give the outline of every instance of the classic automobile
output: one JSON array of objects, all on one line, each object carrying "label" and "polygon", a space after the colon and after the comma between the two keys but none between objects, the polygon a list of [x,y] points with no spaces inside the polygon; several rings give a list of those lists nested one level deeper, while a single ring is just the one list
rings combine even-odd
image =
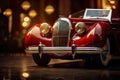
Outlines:
[{"label": "classic automobile", "polygon": [[110,49],[114,47],[112,43],[111,36],[111,30],[112,18],[111,20],[112,14],[112,10],[108,9],[87,9],[84,11],[84,15],[80,15],[77,17],[73,17],[72,15],[68,17],[62,17],[58,18],[52,26],[47,23],[36,24],[29,29],[25,37],[25,44],[26,50],[25,48],[26,53],[32,53],[33,58],[36,64],[40,66],[44,66],[48,64],[51,59],[51,58],[70,59],[81,59],[85,60],[85,63],[88,64],[92,65],[108,66],[109,63],[111,59],[111,55],[113,51],[113,49]]}]

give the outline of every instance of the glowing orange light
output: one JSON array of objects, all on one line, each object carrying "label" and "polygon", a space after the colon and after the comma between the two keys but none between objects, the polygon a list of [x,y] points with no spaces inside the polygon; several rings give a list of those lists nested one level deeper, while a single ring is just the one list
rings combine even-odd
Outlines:
[{"label": "glowing orange light", "polygon": [[21,74],[23,75],[22,76],[26,78],[30,77],[29,76],[29,73],[25,72]]},{"label": "glowing orange light", "polygon": [[106,6],[105,8],[107,9],[111,9],[111,6]]},{"label": "glowing orange light", "polygon": [[38,13],[34,10],[32,10],[29,12],[29,16],[32,18],[34,18],[37,14]]},{"label": "glowing orange light", "polygon": [[30,18],[29,17],[25,17],[24,20],[26,22],[30,21]]},{"label": "glowing orange light", "polygon": [[114,0],[110,0],[110,4],[115,4],[115,1]]},{"label": "glowing orange light", "polygon": [[28,1],[24,1],[21,5],[21,6],[24,10],[28,10],[31,6],[29,2]]},{"label": "glowing orange light", "polygon": [[45,9],[45,11],[47,14],[51,14],[55,11],[53,6],[52,5],[48,5]]},{"label": "glowing orange light", "polygon": [[11,9],[7,9],[2,13],[7,16],[13,15],[12,14],[12,10]]},{"label": "glowing orange light", "polygon": [[116,6],[114,5],[111,7],[114,9],[116,9]]},{"label": "glowing orange light", "polygon": [[28,25],[28,23],[27,22],[23,22],[22,25],[23,27],[27,27]]}]

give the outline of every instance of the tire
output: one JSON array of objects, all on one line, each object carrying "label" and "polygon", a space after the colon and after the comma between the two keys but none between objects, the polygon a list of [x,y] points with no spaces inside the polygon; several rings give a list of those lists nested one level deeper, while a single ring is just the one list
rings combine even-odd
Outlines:
[{"label": "tire", "polygon": [[99,54],[95,54],[87,55],[85,59],[86,66],[87,65],[92,66],[103,67],[107,67],[109,63],[110,59],[110,55],[111,57],[110,52],[110,45],[108,37],[105,44],[103,47],[103,52]]},{"label": "tire", "polygon": [[104,51],[101,53],[100,54],[100,59],[103,66],[107,66],[109,63],[111,54],[110,56],[110,42],[108,38],[107,37],[106,43],[103,48]]},{"label": "tire", "polygon": [[51,58],[46,54],[42,54],[41,58],[39,54],[32,54],[33,59],[35,63],[39,66],[45,66],[50,62]]}]

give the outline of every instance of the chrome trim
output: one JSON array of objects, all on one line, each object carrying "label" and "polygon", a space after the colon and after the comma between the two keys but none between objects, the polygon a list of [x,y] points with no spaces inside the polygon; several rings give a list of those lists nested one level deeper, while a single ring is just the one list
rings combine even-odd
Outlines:
[{"label": "chrome trim", "polygon": [[70,20],[67,18],[60,18],[57,20],[62,20],[68,22],[70,29],[72,29],[72,26]]},{"label": "chrome trim", "polygon": [[[28,53],[38,53],[42,52],[43,54],[56,53],[62,53],[60,54],[71,53],[72,55],[72,47],[42,47],[42,51],[39,51],[39,47],[41,46],[37,47],[30,47],[26,48],[25,52]],[[98,54],[104,51],[102,50],[104,49],[97,47],[76,47],[75,52],[77,54]]]}]

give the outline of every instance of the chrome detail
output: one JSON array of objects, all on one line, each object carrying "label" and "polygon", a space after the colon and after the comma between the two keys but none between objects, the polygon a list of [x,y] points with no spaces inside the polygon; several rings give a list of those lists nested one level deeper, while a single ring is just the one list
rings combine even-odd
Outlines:
[{"label": "chrome detail", "polygon": [[60,18],[57,20],[62,20],[68,22],[70,28],[71,30],[72,26],[70,20],[67,18]]},{"label": "chrome detail", "polygon": [[83,18],[84,19],[100,19],[109,20],[111,22],[112,13],[112,9],[93,9],[87,8],[85,11]]},{"label": "chrome detail", "polygon": [[[70,47],[42,47],[42,54],[56,53],[62,53],[60,54],[71,53],[72,55],[72,48]],[[76,47],[75,51],[77,55],[78,54],[99,54],[104,51],[102,48],[96,47]],[[28,48],[27,47],[25,51],[27,52],[25,53],[41,53],[39,51],[39,47],[29,47]]]},{"label": "chrome detail", "polygon": [[68,46],[69,44],[70,37],[71,25],[70,21],[66,18],[59,18],[55,23],[53,26],[53,30],[52,41],[52,46]]},{"label": "chrome detail", "polygon": [[43,43],[42,45],[40,42],[39,47],[38,49],[40,54],[39,55],[41,59],[42,57],[42,52],[43,54],[42,50],[43,51],[42,47],[43,49]]},{"label": "chrome detail", "polygon": [[80,35],[83,35],[84,34],[86,30],[85,23],[83,22],[80,22],[76,23],[75,27],[75,31]]},{"label": "chrome detail", "polygon": [[43,34],[47,34],[50,30],[50,25],[47,23],[42,23],[40,27],[40,32]]},{"label": "chrome detail", "polygon": [[74,60],[76,52],[76,47],[74,43],[71,47],[72,53],[73,55],[72,56]]}]

